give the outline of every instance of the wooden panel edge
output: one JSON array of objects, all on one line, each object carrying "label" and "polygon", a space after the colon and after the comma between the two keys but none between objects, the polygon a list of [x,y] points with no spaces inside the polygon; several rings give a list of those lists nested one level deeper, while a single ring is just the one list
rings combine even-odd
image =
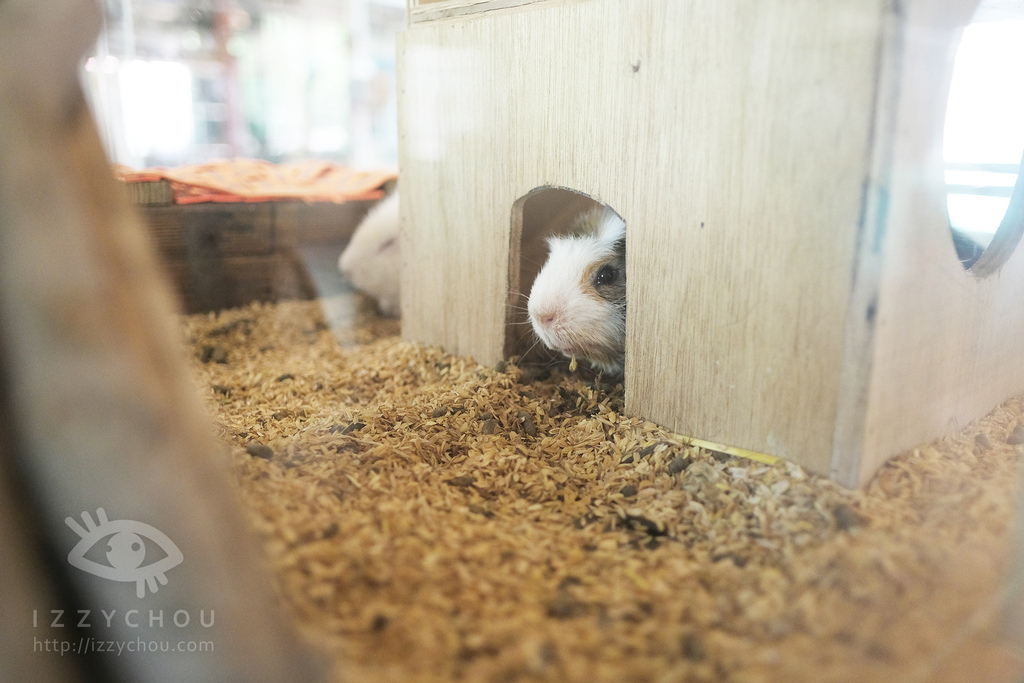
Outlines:
[{"label": "wooden panel edge", "polygon": [[842,485],[853,488],[863,483],[862,455],[874,351],[874,335],[883,262],[882,244],[886,227],[889,181],[891,172],[900,83],[900,64],[903,52],[903,37],[905,18],[896,5],[890,5],[885,11],[884,26],[879,38],[876,67],[876,96],[869,149],[868,171],[864,181],[861,218],[858,227],[853,278],[850,284],[850,301],[846,318],[837,407],[832,443],[829,476]]},{"label": "wooden panel edge", "polygon": [[408,19],[410,26],[422,23],[464,17],[496,11],[514,9],[528,5],[549,5],[553,4],[551,0],[450,0],[447,2],[410,6],[408,12]]}]

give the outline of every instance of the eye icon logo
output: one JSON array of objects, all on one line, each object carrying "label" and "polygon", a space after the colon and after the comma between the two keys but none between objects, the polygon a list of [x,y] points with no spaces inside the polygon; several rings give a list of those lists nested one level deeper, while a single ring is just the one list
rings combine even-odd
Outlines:
[{"label": "eye icon logo", "polygon": [[[137,597],[145,597],[147,586],[152,594],[158,591],[158,584],[166,585],[168,581],[164,573],[183,562],[183,555],[173,541],[162,532],[147,524],[131,520],[120,520],[108,521],[104,508],[97,508],[98,525],[87,511],[82,513],[84,528],[70,516],[65,519],[66,524],[82,538],[67,556],[71,565],[86,572],[105,579],[122,582],[135,582]],[[146,542],[142,539],[148,539],[159,546],[167,554],[162,559],[147,566],[141,566],[146,556]],[[101,540],[108,538],[106,556],[109,565],[102,564],[86,557],[86,553]]]}]

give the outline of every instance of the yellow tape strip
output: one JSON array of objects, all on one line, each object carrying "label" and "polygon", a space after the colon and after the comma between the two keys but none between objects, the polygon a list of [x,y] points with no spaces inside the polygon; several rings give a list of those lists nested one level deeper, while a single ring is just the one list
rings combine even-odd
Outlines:
[{"label": "yellow tape strip", "polygon": [[749,459],[766,464],[771,465],[775,464],[779,459],[778,457],[764,454],[748,450],[686,436],[675,434],[679,439],[688,444],[709,450],[724,453],[730,455]]}]

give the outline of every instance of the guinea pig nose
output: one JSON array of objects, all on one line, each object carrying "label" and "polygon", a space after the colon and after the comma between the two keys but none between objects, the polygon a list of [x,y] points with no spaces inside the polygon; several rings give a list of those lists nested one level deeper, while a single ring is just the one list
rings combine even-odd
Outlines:
[{"label": "guinea pig nose", "polygon": [[545,327],[551,327],[555,322],[557,317],[555,313],[551,312],[545,312],[538,315],[538,320],[541,325]]}]

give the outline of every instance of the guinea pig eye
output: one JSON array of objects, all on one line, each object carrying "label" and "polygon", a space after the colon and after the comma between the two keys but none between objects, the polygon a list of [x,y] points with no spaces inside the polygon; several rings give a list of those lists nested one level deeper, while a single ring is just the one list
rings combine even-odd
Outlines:
[{"label": "guinea pig eye", "polygon": [[618,269],[612,265],[606,264],[599,269],[595,276],[594,281],[595,286],[601,286],[613,284],[619,276]]}]

